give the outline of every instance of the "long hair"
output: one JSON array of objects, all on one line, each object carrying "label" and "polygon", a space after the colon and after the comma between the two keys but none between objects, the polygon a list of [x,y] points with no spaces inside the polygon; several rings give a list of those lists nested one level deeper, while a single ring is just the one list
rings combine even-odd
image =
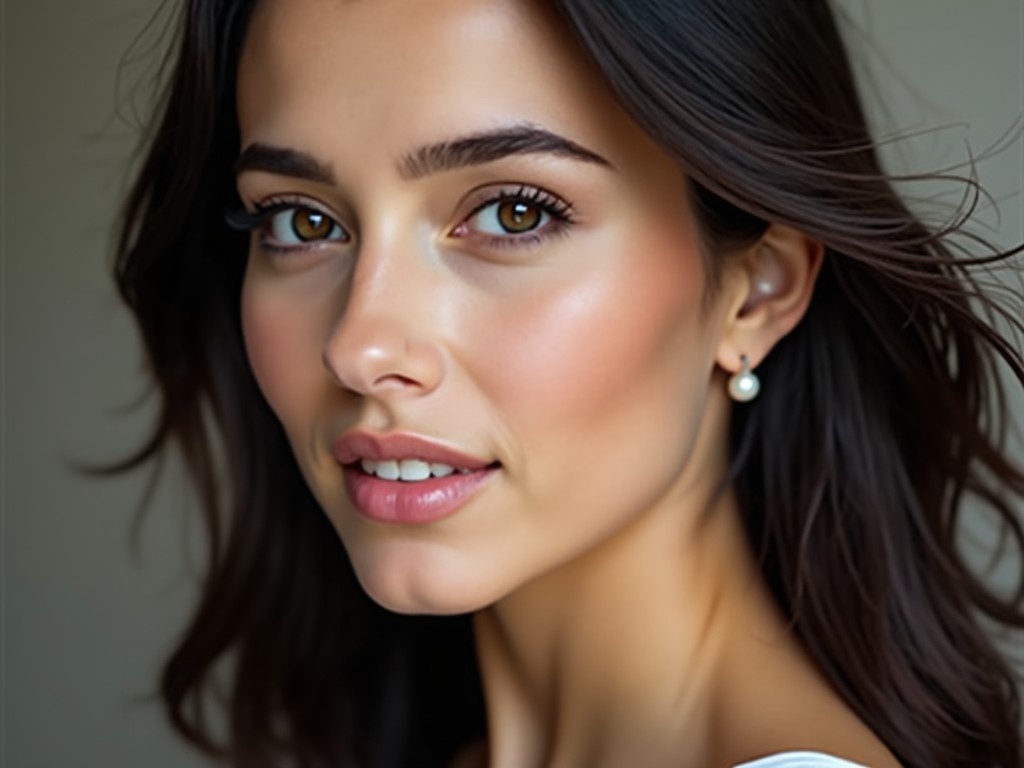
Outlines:
[{"label": "long hair", "polygon": [[[1005,458],[997,428],[1006,412],[999,367],[1013,387],[1024,386],[1024,361],[1012,338],[1023,331],[1018,314],[985,295],[971,271],[1015,255],[967,237],[968,249],[953,244],[973,208],[969,199],[949,226],[930,230],[904,205],[877,158],[836,24],[826,0],[734,0],[555,0],[563,18],[625,109],[686,171],[711,275],[729,251],[754,241],[772,221],[790,224],[826,245],[825,260],[807,316],[758,369],[766,385],[758,401],[736,407],[731,424],[731,483],[764,578],[807,651],[837,691],[907,767],[1021,766],[1020,705],[1014,672],[983,629],[983,621],[1023,628],[1024,575],[1010,595],[999,595],[974,574],[957,547],[961,503],[968,494],[983,499],[1015,549],[1024,553],[1024,530],[1012,504],[1024,495],[1024,475]],[[306,489],[282,430],[256,386],[244,355],[239,302],[248,241],[224,223],[223,212],[233,195],[232,166],[240,148],[233,93],[240,49],[254,0],[187,0],[156,121],[125,207],[115,269],[120,292],[137,317],[160,396],[160,418],[150,438],[122,467],[143,465],[176,445],[199,492],[209,557],[199,605],[162,674],[161,691],[173,724],[191,743],[238,766],[439,766],[484,732],[483,701],[468,617],[404,617],[380,609],[362,592],[332,527]],[[209,715],[219,700],[226,708],[226,732]]]}]

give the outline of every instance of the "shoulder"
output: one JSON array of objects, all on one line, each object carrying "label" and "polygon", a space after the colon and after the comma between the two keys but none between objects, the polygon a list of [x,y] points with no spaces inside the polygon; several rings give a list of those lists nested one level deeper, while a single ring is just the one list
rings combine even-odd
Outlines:
[{"label": "shoulder", "polygon": [[735,768],[866,768],[868,767],[819,752],[802,751],[796,751],[776,754],[748,762],[735,766]]}]

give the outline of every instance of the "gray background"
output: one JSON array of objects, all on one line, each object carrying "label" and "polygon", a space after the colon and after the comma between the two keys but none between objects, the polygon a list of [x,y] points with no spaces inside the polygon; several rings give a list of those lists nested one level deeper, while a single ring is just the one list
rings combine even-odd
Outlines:
[{"label": "gray background", "polygon": [[[170,466],[134,550],[130,544],[131,521],[144,484],[143,474],[100,481],[85,478],[68,469],[73,460],[110,460],[137,444],[153,415],[152,403],[126,412],[145,387],[136,332],[114,295],[108,275],[112,223],[133,142],[132,126],[114,117],[117,101],[130,113],[127,89],[114,90],[119,63],[158,3],[152,0],[12,0],[2,6],[3,95],[2,280],[2,638],[3,642],[1,764],[6,768],[65,766],[197,766],[205,763],[180,745],[164,725],[152,695],[157,666],[180,628],[191,598],[199,557],[187,525],[188,491]],[[855,57],[875,75],[868,99],[881,134],[942,127],[889,148],[891,163],[900,170],[927,170],[965,161],[968,149],[978,156],[1018,123],[1024,110],[1024,13],[1020,0],[843,0],[858,27],[851,37]],[[980,177],[1001,205],[983,212],[978,223],[1002,244],[1022,241],[1022,141],[1018,138],[1006,151],[979,164]],[[129,62],[127,76],[137,81],[145,63]],[[943,189],[913,190],[916,196],[943,195]],[[137,88],[135,103],[146,103],[147,85]]]}]

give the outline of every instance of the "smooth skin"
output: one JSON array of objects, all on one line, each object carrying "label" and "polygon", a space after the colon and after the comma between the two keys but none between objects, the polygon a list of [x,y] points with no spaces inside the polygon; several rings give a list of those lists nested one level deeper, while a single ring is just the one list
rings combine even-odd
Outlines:
[{"label": "smooth skin", "polygon": [[[237,186],[247,211],[276,206],[254,233],[242,296],[245,343],[258,383],[285,429],[305,478],[339,534],[366,591],[394,611],[424,614],[473,613],[488,710],[489,740],[461,757],[463,766],[726,766],[787,749],[817,749],[873,766],[896,766],[891,755],[820,677],[778,614],[748,551],[732,496],[714,494],[727,463],[728,378],[746,354],[754,368],[804,314],[822,256],[822,246],[778,224],[746,252],[725,255],[718,285],[712,287],[681,172],[617,105],[549,9],[527,0],[264,0],[256,11],[242,54],[237,94],[244,161]],[[453,515],[424,526],[378,523],[353,510],[330,446],[351,429],[419,435],[500,467],[480,491]],[[450,160],[453,141],[542,131],[561,138],[545,147]]]}]

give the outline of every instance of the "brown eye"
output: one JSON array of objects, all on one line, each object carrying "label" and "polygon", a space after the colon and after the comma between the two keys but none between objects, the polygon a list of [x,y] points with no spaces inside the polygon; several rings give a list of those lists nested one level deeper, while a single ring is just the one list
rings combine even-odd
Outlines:
[{"label": "brown eye", "polygon": [[542,221],[542,211],[534,204],[519,200],[512,200],[501,203],[498,207],[497,212],[498,223],[507,233],[516,234],[526,232],[536,228]]},{"label": "brown eye", "polygon": [[552,216],[542,205],[520,197],[495,201],[480,208],[469,220],[474,230],[483,234],[500,237],[523,235],[541,228],[550,223]]},{"label": "brown eye", "polygon": [[292,227],[295,234],[302,241],[307,241],[326,239],[330,234],[335,223],[327,216],[320,212],[310,209],[298,209],[292,216]]},{"label": "brown eye", "polygon": [[452,236],[460,238],[470,238],[482,247],[492,250],[498,248],[531,248],[540,244],[552,236],[567,232],[574,222],[571,205],[562,198],[539,188],[522,185],[515,191],[496,190],[491,198],[478,205],[469,216],[451,231]]},{"label": "brown eye", "polygon": [[271,242],[287,247],[313,243],[334,242],[347,242],[348,236],[334,219],[317,209],[306,207],[290,207],[282,210],[271,218],[267,227]]}]

